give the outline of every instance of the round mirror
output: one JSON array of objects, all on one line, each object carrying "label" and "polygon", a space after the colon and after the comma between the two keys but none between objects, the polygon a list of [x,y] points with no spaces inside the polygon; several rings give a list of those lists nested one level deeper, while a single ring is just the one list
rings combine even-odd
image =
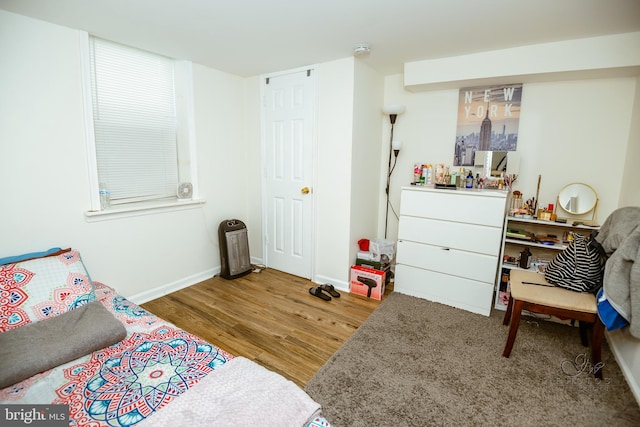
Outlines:
[{"label": "round mirror", "polygon": [[597,195],[594,189],[588,185],[583,183],[571,183],[564,187],[560,192],[558,196],[558,205],[564,210],[569,213],[578,215],[587,213],[594,209],[598,200]]}]

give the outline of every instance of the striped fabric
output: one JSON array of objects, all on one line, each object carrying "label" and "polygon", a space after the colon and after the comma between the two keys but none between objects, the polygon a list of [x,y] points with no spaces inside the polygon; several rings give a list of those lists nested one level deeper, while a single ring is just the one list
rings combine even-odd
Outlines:
[{"label": "striped fabric", "polygon": [[545,271],[545,279],[549,282],[563,288],[579,292],[595,292],[601,286],[604,264],[597,246],[599,244],[592,238],[590,239],[578,233],[573,233],[573,240],[569,246],[555,257],[547,267]]}]

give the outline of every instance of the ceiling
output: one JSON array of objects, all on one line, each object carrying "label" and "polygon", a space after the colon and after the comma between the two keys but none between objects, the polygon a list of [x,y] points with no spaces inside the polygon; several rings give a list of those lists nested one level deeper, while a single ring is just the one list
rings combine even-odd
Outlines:
[{"label": "ceiling", "polygon": [[371,49],[370,53],[359,58],[384,75],[401,73],[405,62],[451,56],[539,43],[640,31],[640,0],[314,0],[0,0],[1,9],[89,32],[100,37],[181,59],[186,59],[232,74],[246,77],[292,69],[352,56],[355,45],[367,43]]}]

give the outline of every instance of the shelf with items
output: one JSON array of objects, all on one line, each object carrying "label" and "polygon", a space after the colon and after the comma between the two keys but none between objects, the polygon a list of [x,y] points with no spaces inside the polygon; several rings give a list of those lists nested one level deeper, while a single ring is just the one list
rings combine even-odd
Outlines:
[{"label": "shelf with items", "polygon": [[552,227],[563,228],[580,229],[578,230],[593,231],[599,229],[599,225],[593,221],[579,220],[563,219],[567,222],[560,222],[562,219],[555,221],[535,219],[536,218],[528,218],[511,216],[507,216],[506,219],[509,223],[516,223],[529,224]]},{"label": "shelf with items", "polygon": [[569,245],[561,244],[562,243],[554,244],[547,244],[530,241],[526,241],[515,239],[506,238],[504,243],[509,243],[515,245],[524,245],[532,247],[538,247],[543,249],[547,249],[559,251],[564,249]]},{"label": "shelf with items", "polygon": [[544,270],[551,260],[547,258],[534,258],[531,262],[531,266],[528,268],[523,268],[516,264],[505,263],[504,260],[500,268],[508,270],[517,270],[534,271],[540,273],[544,273]]},{"label": "shelf with items", "polygon": [[[600,228],[596,225],[586,225],[582,222],[569,220],[565,222],[557,222],[527,218],[518,218],[508,215],[505,219],[501,256],[496,283],[496,296],[493,308],[505,310],[508,300],[510,270],[516,269],[527,270],[543,273],[545,268],[555,257],[561,251],[570,245],[572,233],[579,233],[587,236]],[[531,262],[528,270],[519,266],[520,253],[527,247],[531,253]]]}]

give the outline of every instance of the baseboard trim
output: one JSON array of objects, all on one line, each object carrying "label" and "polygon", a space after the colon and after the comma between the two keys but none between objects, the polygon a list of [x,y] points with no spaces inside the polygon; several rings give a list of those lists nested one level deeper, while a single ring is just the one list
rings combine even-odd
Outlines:
[{"label": "baseboard trim", "polygon": [[612,351],[617,362],[639,406],[640,406],[640,385],[628,363],[624,355],[623,346],[625,346],[624,338],[621,336],[619,331],[615,334],[606,333],[607,342]]},{"label": "baseboard trim", "polygon": [[174,282],[163,285],[147,291],[145,291],[126,298],[138,305],[140,305],[152,300],[162,297],[171,293],[182,289],[211,278],[215,275],[220,273],[220,267],[216,267],[187,277]]},{"label": "baseboard trim", "polygon": [[333,285],[337,289],[349,293],[350,291],[349,283],[341,280],[325,276],[320,275],[316,275],[312,281],[319,284],[329,284]]}]

